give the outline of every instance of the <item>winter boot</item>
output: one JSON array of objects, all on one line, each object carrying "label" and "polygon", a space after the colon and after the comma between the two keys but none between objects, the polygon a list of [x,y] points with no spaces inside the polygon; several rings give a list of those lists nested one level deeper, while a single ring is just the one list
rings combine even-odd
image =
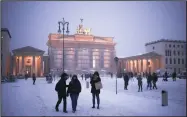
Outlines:
[{"label": "winter boot", "polygon": [[97,109],[99,109],[99,105],[98,104]]},{"label": "winter boot", "polygon": [[95,108],[95,106],[94,104],[92,108]]},{"label": "winter boot", "polygon": [[56,106],[55,108],[57,112],[59,111],[58,107]]}]

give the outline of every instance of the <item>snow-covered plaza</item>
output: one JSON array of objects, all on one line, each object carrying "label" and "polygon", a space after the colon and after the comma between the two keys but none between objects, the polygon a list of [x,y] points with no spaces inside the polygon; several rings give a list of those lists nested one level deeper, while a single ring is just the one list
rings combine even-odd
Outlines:
[{"label": "snow-covered plaza", "polygon": [[[14,83],[5,83],[1,84],[1,88],[2,92],[1,94],[2,108],[1,110],[2,116],[103,116],[164,116],[186,116],[186,80],[182,79],[177,79],[177,81],[173,83],[172,79],[169,79],[168,82],[163,82],[161,78],[157,83],[158,90],[147,90],[146,87],[147,86],[146,79],[143,80],[143,92],[138,92],[137,80],[135,78],[134,81],[130,80],[129,83],[128,90],[124,90],[123,88],[124,83],[123,79],[118,79],[118,92],[116,96],[116,82],[115,78],[111,79],[112,78],[102,77],[103,89],[101,90],[100,99],[101,100],[100,109],[92,109],[92,96],[90,92],[90,87],[86,89],[86,84],[85,80],[80,79],[82,86],[82,91],[79,96],[78,103],[77,111],[74,113],[72,113],[71,102],[70,97],[67,98],[67,109],[68,113],[63,113],[62,109],[63,107],[63,101],[59,107],[59,112],[55,112],[55,105],[57,101],[57,94],[55,90],[55,86],[57,82],[57,80],[50,84],[46,82],[45,78],[40,78],[36,80],[36,85],[32,85],[32,79],[25,80],[21,79]],[[168,106],[161,106],[161,93],[162,89],[168,91]]]}]

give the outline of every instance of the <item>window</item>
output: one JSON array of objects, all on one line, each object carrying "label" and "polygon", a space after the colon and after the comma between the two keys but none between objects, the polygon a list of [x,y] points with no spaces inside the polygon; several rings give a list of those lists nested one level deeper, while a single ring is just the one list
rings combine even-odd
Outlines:
[{"label": "window", "polygon": [[166,57],[165,62],[167,65],[168,63],[168,59]]},{"label": "window", "polygon": [[180,51],[178,51],[178,56],[180,56]]},{"label": "window", "polygon": [[153,47],[153,51],[155,49],[154,45]]},{"label": "window", "polygon": [[169,52],[171,57],[171,50]]},{"label": "window", "polygon": [[180,72],[180,67],[178,70],[179,74]]},{"label": "window", "polygon": [[182,64],[184,64],[184,59],[182,59]]},{"label": "window", "polygon": [[175,45],[172,46],[175,48]]},{"label": "window", "polygon": [[180,59],[178,57],[178,64],[180,64]]},{"label": "window", "polygon": [[173,53],[174,57],[176,55],[176,51],[174,49]]},{"label": "window", "polygon": [[174,68],[174,72],[176,72],[176,68]]},{"label": "window", "polygon": [[177,45],[178,48],[181,46]]},{"label": "window", "polygon": [[171,44],[169,44],[169,47],[171,47]]},{"label": "window", "polygon": [[165,56],[167,56],[167,50],[165,50]]},{"label": "window", "polygon": [[174,57],[174,64],[176,64],[176,59]]},{"label": "window", "polygon": [[172,59],[170,57],[170,64],[172,64]]}]

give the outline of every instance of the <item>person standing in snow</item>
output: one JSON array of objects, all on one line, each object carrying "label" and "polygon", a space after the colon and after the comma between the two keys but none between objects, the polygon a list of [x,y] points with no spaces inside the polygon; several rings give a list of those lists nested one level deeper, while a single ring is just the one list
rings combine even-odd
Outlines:
[{"label": "person standing in snow", "polygon": [[32,76],[33,80],[33,85],[35,85],[36,77],[34,72]]},{"label": "person standing in snow", "polygon": [[81,91],[81,84],[77,77],[77,75],[73,75],[73,76],[69,84],[67,92],[67,96],[69,96],[70,93],[70,97],[72,102],[72,109],[73,113],[75,113],[77,105],[77,101],[79,96],[79,94]]},{"label": "person standing in snow", "polygon": [[66,73],[62,73],[61,78],[56,85],[55,90],[57,91],[58,95],[58,100],[56,104],[56,107],[55,108],[58,113],[59,109],[59,107],[58,109],[60,102],[61,104],[62,98],[63,100],[63,112],[66,113],[67,113],[67,109],[66,111],[67,107],[67,102],[66,98],[67,94],[66,89],[68,86],[67,84],[66,86],[66,80],[68,79],[68,75]]},{"label": "person standing in snow", "polygon": [[156,73],[153,73],[152,78],[153,76],[153,89],[156,88],[157,89],[156,83],[158,79],[158,77]]},{"label": "person standing in snow", "polygon": [[129,80],[129,78],[127,74],[128,73],[124,73],[123,77],[124,79],[124,90],[129,90],[127,88]]},{"label": "person standing in snow", "polygon": [[175,70],[172,74],[172,77],[173,81],[176,81],[176,74]]},{"label": "person standing in snow", "polygon": [[139,74],[137,78],[138,82],[138,92],[140,92],[140,89],[142,93],[142,78],[140,74]]},{"label": "person standing in snow", "polygon": [[91,108],[95,108],[95,97],[97,100],[97,109],[99,109],[100,100],[99,96],[100,92],[100,89],[96,89],[95,84],[96,83],[101,82],[101,80],[98,72],[96,71],[93,75],[93,77],[92,77],[90,82],[91,86],[92,99],[93,107]]},{"label": "person standing in snow", "polygon": [[151,91],[152,89],[152,77],[151,73],[148,73],[147,78],[147,90],[149,87]]}]

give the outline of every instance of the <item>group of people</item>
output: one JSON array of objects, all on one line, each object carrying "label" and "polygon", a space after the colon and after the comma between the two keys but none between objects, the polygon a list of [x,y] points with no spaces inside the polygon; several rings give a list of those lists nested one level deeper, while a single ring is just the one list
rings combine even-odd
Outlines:
[{"label": "group of people", "polygon": [[[59,109],[59,106],[62,100],[63,100],[63,112],[66,113],[67,113],[67,97],[70,96],[72,105],[72,112],[75,113],[76,111],[77,104],[79,95],[81,92],[81,84],[77,77],[77,75],[73,75],[70,82],[69,81],[69,85],[66,85],[66,81],[68,78],[69,77],[68,74],[64,73],[62,73],[61,78],[56,85],[55,89],[58,95],[58,100],[56,104],[55,108],[58,113]],[[99,96],[101,87],[98,88],[96,84],[97,83],[101,83],[101,79],[98,72],[96,71],[91,78],[90,82],[91,86],[92,100],[93,105],[92,108],[95,108],[95,97],[97,101],[97,109],[99,109],[100,100]]]},{"label": "group of people", "polygon": [[[157,89],[156,83],[158,79],[158,77],[156,73],[150,74],[152,73],[148,73],[147,78],[146,76],[147,80],[147,90],[149,87],[151,91],[153,89],[151,88],[156,89]],[[127,88],[129,83],[129,79],[134,77],[133,76],[131,73],[125,73],[123,74],[124,84],[124,90],[129,90]],[[136,75],[138,82],[138,92],[140,92],[141,91],[142,93],[142,84],[143,86],[142,79],[143,79],[141,75],[142,74],[138,74]]]}]

